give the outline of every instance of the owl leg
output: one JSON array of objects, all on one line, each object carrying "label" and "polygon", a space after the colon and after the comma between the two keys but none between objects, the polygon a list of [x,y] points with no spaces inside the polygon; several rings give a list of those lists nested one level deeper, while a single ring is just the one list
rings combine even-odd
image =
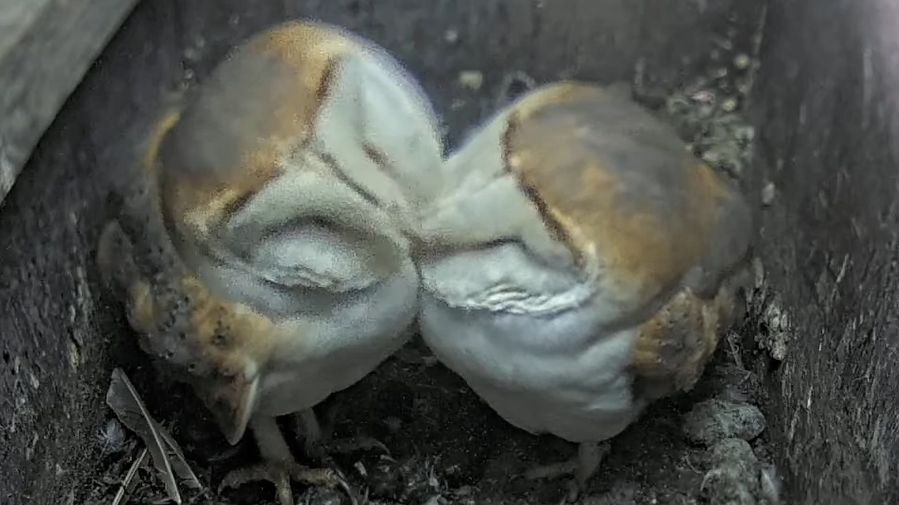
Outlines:
[{"label": "owl leg", "polygon": [[280,505],[294,505],[292,490],[290,484],[291,480],[313,485],[340,486],[351,496],[349,487],[336,471],[328,468],[311,468],[298,464],[292,456],[274,417],[263,417],[251,419],[250,426],[262,458],[262,462],[252,466],[234,470],[226,475],[221,484],[220,489],[237,487],[251,481],[266,481],[275,484],[277,498]]},{"label": "owl leg", "polygon": [[524,474],[525,478],[531,480],[556,478],[568,475],[573,475],[568,496],[568,501],[576,501],[579,495],[584,491],[589,480],[595,473],[604,457],[610,449],[608,442],[596,443],[590,442],[579,443],[577,456],[569,461],[561,462],[530,469]]},{"label": "owl leg", "polygon": [[577,457],[578,461],[578,466],[575,472],[569,493],[569,501],[576,501],[579,495],[584,491],[590,478],[594,475],[600,464],[604,456],[607,455],[610,449],[610,444],[607,442],[600,443],[586,442],[579,444]]},{"label": "owl leg", "polygon": [[358,436],[346,439],[331,439],[328,433],[331,430],[323,430],[314,411],[310,408],[300,412],[297,419],[300,427],[305,437],[304,447],[307,455],[320,461],[324,460],[328,454],[348,454],[359,451],[377,449],[389,454],[387,447],[375,438]]}]

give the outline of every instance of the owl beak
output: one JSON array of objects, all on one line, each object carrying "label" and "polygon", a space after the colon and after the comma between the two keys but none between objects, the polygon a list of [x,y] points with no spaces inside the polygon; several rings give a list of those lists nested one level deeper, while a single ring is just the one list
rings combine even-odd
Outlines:
[{"label": "owl beak", "polygon": [[196,391],[206,405],[228,442],[232,445],[237,444],[243,437],[255,407],[259,381],[258,374],[239,373],[233,376],[219,378],[196,384]]}]

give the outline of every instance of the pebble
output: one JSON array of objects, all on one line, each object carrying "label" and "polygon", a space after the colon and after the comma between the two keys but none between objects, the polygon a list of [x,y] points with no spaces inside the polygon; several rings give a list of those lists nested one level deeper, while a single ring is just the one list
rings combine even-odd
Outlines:
[{"label": "pebble", "polygon": [[472,70],[467,70],[459,73],[458,77],[458,81],[460,85],[473,91],[479,91],[483,84],[484,76],[480,71]]},{"label": "pebble", "polygon": [[749,55],[741,53],[734,57],[733,62],[734,66],[739,70],[743,70],[747,69],[751,65],[752,61]]},{"label": "pebble", "polygon": [[775,197],[776,191],[775,185],[771,182],[767,182],[762,190],[762,195],[761,197],[763,206],[770,206],[773,201]]}]

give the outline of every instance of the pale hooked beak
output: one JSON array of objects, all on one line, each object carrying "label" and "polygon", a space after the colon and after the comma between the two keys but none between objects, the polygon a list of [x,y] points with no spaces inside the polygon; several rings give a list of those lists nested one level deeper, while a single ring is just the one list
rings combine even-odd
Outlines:
[{"label": "pale hooked beak", "polygon": [[259,374],[245,372],[230,376],[198,381],[195,385],[195,389],[208,408],[228,442],[232,445],[237,444],[244,435],[255,406],[259,380]]}]

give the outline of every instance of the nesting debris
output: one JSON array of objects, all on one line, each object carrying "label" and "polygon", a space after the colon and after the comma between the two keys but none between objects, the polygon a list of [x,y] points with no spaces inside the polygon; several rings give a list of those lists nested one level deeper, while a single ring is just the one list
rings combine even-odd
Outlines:
[{"label": "nesting debris", "polygon": [[687,139],[695,154],[711,165],[737,178],[741,177],[745,169],[752,164],[752,145],[755,135],[754,129],[738,113],[741,107],[741,100],[736,96],[729,96],[714,86],[714,81],[703,78],[699,78],[681,91],[670,96],[665,103],[665,113],[676,119],[676,124],[682,135]]},{"label": "nesting debris", "polygon": [[736,403],[713,399],[697,403],[689,413],[684,417],[683,430],[688,439],[692,442],[710,446],[721,440],[733,438],[745,440],[752,440],[759,436],[765,429],[765,418],[761,411],[756,406],[745,403]]},{"label": "nesting debris", "polygon": [[399,461],[382,456],[381,460],[371,469],[369,479],[369,488],[373,496],[402,503],[425,503],[431,501],[440,496],[447,490],[445,482],[439,475],[440,470],[439,457],[433,457],[414,456],[403,461]]},{"label": "nesting debris", "polygon": [[760,331],[755,335],[755,339],[758,346],[768,351],[770,356],[777,361],[783,361],[786,356],[791,332],[788,314],[782,309],[778,297],[774,297],[766,303],[762,309]]},{"label": "nesting debris", "polygon": [[122,482],[112,502],[112,505],[124,505],[127,494],[133,490],[136,475],[139,469],[143,467],[149,455],[149,451],[145,446],[135,460],[122,480]]},{"label": "nesting debris", "polygon": [[[203,486],[188,464],[180,448],[164,428],[151,417],[138,393],[123,371],[117,368],[113,371],[112,380],[106,398],[106,403],[115,413],[124,425],[136,433],[144,442],[160,478],[164,483],[169,500],[181,505],[182,501],[176,477],[181,478],[187,487],[196,490],[202,490]],[[146,456],[146,452],[142,452],[136,463],[130,469],[118,494],[115,501],[119,502],[124,491],[129,485]]]},{"label": "nesting debris", "polygon": [[98,430],[95,436],[100,445],[101,455],[105,456],[118,453],[124,451],[126,448],[127,434],[119,421],[111,418],[107,422],[104,427]]},{"label": "nesting debris", "polygon": [[712,447],[709,460],[710,468],[702,480],[700,498],[711,505],[775,505],[778,501],[776,486],[772,487],[770,475],[765,467],[760,463],[749,444],[744,440],[737,438],[728,438],[720,441]]},{"label": "nesting debris", "polygon": [[659,112],[670,120],[695,154],[714,167],[739,180],[752,163],[755,130],[743,116],[743,112],[750,103],[752,86],[759,65],[758,54],[759,39],[753,38],[751,47],[738,47],[728,38],[714,38],[711,42],[709,52],[706,56],[707,64],[700,74],[673,90],[650,89],[645,83],[643,63],[638,61],[633,84],[634,98],[646,106]]}]

